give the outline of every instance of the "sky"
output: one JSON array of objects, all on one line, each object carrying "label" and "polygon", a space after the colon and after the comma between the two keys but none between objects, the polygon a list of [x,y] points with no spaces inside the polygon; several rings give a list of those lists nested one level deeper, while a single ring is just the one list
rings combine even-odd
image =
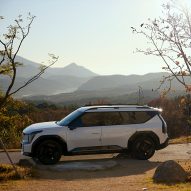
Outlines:
[{"label": "sky", "polygon": [[140,48],[148,46],[146,39],[132,33],[131,27],[138,27],[149,18],[158,18],[162,13],[162,5],[167,0],[39,0],[0,0],[0,16],[6,18],[1,21],[0,34],[6,31],[6,26],[14,23],[14,19],[19,15],[23,15],[23,18],[26,18],[28,12],[36,16],[31,28],[30,34],[26,39],[19,53],[19,55],[27,59],[40,63],[46,61],[48,53],[53,53],[59,57],[59,61],[53,67],[63,67],[71,63],[75,63],[82,66],[86,67],[94,72],[102,75],[119,74],[127,75],[132,74],[144,74],[152,72],[158,72],[162,71],[163,64],[160,58],[150,56],[146,56],[139,53],[135,53],[136,48]]}]

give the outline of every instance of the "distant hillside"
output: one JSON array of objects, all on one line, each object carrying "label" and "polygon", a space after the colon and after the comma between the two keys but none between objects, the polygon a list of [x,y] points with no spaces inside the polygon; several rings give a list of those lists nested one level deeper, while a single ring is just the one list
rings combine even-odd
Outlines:
[{"label": "distant hillside", "polygon": [[[133,89],[138,88],[139,84],[140,86],[144,86],[145,89],[149,89],[156,88],[160,83],[160,79],[161,81],[162,77],[168,75],[168,73],[165,73],[162,72],[158,73],[151,73],[143,75],[127,75],[129,76],[121,75],[115,75],[101,76],[97,76],[89,80],[85,83],[81,85],[77,90],[84,91],[100,90],[104,89],[117,88],[121,87]],[[153,80],[157,82],[159,82],[154,84],[153,84]]]},{"label": "distant hillside", "polygon": [[22,77],[26,78],[30,77],[34,75],[38,72],[39,72],[39,70],[40,64],[37,63],[24,58],[19,56],[17,56],[16,59],[16,61],[21,63],[24,65],[17,68],[17,75],[18,77]]},{"label": "distant hillside", "polygon": [[[114,94],[110,95],[105,92],[87,91],[81,91],[83,92],[66,93],[49,96],[34,96],[25,98],[25,100],[40,103],[46,101],[46,102],[50,102],[56,104],[60,105],[58,106],[65,105],[73,105],[78,104],[76,105],[81,106],[91,103],[89,102],[93,102],[95,103],[100,100],[106,101],[107,103],[116,104],[137,104],[138,102],[138,95],[139,97],[138,91],[126,93],[119,95]],[[156,91],[148,90],[143,90],[143,94],[141,98],[141,104],[146,104],[150,101],[156,98],[160,97],[160,93]],[[171,93],[167,96],[171,97],[175,97],[176,96],[185,94],[185,92],[181,91],[176,91],[175,93]]]},{"label": "distant hillside", "polygon": [[[89,79],[87,78],[80,78],[72,76],[59,76],[55,78],[53,76],[47,79],[41,77],[37,80],[30,84],[26,87],[17,93],[15,97],[19,98],[21,97],[39,95],[51,95],[68,92],[72,92],[76,90],[78,86],[87,81]],[[0,78],[0,89],[4,91],[9,84],[10,80],[9,78]],[[26,78],[20,77],[19,76],[16,80],[13,90],[15,90],[26,82]]]},{"label": "distant hillside", "polygon": [[47,77],[54,75],[63,75],[61,76],[67,75],[71,76],[87,78],[97,76],[97,74],[82,66],[80,66],[74,63],[72,63],[62,68],[59,68],[53,67],[47,71],[45,75],[46,77],[49,76]]},{"label": "distant hillside", "polygon": [[[100,76],[82,66],[72,63],[65,67],[61,68],[50,68],[38,79],[18,93],[16,95],[17,98],[23,98],[31,100],[40,100],[51,101],[55,103],[69,104],[70,103],[77,103],[79,104],[86,103],[100,99],[105,99],[115,103],[123,103],[135,102],[138,98],[138,89],[141,87],[143,91],[145,101],[159,96],[159,92],[153,91],[159,87],[161,79],[168,74],[163,72],[157,73],[150,73],[143,75],[114,75]],[[24,64],[23,66],[18,68],[18,73],[15,84],[13,89],[16,89],[22,85],[32,76],[38,72],[39,64],[28,60],[18,56],[16,60]],[[0,90],[5,90],[8,86],[10,81],[11,80],[7,77],[0,76]],[[183,87],[175,80],[172,83],[172,88],[179,93],[183,91]],[[162,87],[161,90],[168,87],[169,84],[165,83]]]},{"label": "distant hillside", "polygon": [[[74,63],[72,63],[64,67],[51,67],[47,70],[45,72],[43,75],[43,77],[48,77],[54,75],[64,75],[80,77],[87,78],[97,76],[97,74],[82,66],[80,66]],[[18,77],[28,77],[32,76],[38,72],[39,72],[39,68],[41,65],[41,64],[31,61],[20,56],[16,56],[16,61],[21,63],[24,65],[17,68],[17,73]]]},{"label": "distant hillside", "polygon": [[[16,94],[16,97],[21,97],[31,95],[50,95],[67,92],[71,92],[76,90],[79,86],[86,82],[93,77],[97,75],[93,72],[83,67],[73,63],[61,68],[55,68],[51,67],[47,69],[43,75],[37,80]],[[19,56],[17,56],[16,61],[21,63],[24,65],[22,66],[17,68],[17,77],[16,82],[13,89],[15,90],[16,89],[20,86],[24,84],[31,76],[33,76],[39,72],[39,70],[40,64],[31,61],[26,59]],[[7,88],[9,84],[10,80],[9,78],[4,76],[0,76],[0,89],[4,91]]]},{"label": "distant hillside", "polygon": [[[64,67],[51,67],[47,70],[45,72],[43,75],[43,77],[48,77],[54,75],[59,75],[65,76],[63,75],[71,76],[82,77],[84,78],[96,76],[97,74],[82,66],[80,66],[74,63],[72,63]],[[19,56],[17,56],[16,61],[17,61],[23,64],[23,66],[19,67],[18,68],[18,76],[21,77],[28,77],[33,75],[37,73],[41,64],[31,61]]]},{"label": "distant hillside", "polygon": [[[40,96],[34,96],[26,98],[30,100],[43,101],[50,101],[55,103],[64,104],[76,104],[81,105],[86,104],[93,101],[100,100],[106,100],[111,103],[137,103],[138,99],[138,93],[140,86],[142,89],[142,94],[141,96],[144,103],[146,103],[151,100],[160,96],[160,92],[155,90],[158,88],[161,82],[160,82],[163,76],[168,75],[168,73],[151,73],[144,75],[133,75],[125,76],[121,75],[99,76],[90,79],[81,85],[76,91],[69,93],[64,93],[55,95],[45,96],[44,95]],[[183,88],[175,79],[172,83],[172,87],[176,92],[168,95],[170,96],[175,96],[179,95],[184,94]],[[165,83],[161,88],[160,91],[169,87],[169,84]]]}]

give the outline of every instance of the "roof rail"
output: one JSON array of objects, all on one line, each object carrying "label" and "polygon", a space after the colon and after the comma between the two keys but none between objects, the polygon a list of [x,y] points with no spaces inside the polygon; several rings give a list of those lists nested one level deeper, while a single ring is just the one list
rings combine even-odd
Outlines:
[{"label": "roof rail", "polygon": [[[138,104],[136,103],[129,103],[131,104],[123,103],[125,104],[120,103],[118,104],[99,104],[93,105],[89,104],[85,104],[84,107],[93,106],[126,106],[124,105],[128,106],[133,105],[137,105],[138,107]],[[140,106],[141,106],[141,105],[140,104]]]},{"label": "roof rail", "polygon": [[101,109],[106,108],[110,109],[108,108],[119,109],[120,107],[123,108],[129,108],[133,107],[131,108],[146,109],[152,109],[150,107],[146,105],[142,106],[134,105],[95,105],[87,109],[88,110]]},{"label": "roof rail", "polygon": [[135,108],[144,109],[152,109],[148,106],[138,106]]}]

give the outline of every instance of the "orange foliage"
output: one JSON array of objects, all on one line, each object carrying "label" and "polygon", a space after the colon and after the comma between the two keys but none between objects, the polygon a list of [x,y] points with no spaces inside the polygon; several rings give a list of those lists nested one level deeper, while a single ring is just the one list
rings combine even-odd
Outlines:
[{"label": "orange foliage", "polygon": [[186,108],[185,107],[188,103],[185,102],[186,98],[180,97],[174,99],[160,98],[151,101],[148,105],[155,107],[159,107],[163,109],[162,115],[164,118],[168,126],[168,133],[170,137],[171,138],[178,137],[182,135],[187,135],[188,133],[188,124],[187,119],[188,121],[188,116],[186,112],[185,111]]}]

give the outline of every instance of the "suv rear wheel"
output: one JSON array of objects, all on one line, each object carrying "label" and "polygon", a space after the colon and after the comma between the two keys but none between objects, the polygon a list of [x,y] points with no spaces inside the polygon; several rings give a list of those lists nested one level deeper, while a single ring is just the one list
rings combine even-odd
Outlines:
[{"label": "suv rear wheel", "polygon": [[52,140],[46,140],[41,143],[40,144],[37,149],[35,155],[35,156],[41,163],[49,165],[49,164],[53,164],[57,163],[60,159],[62,154],[62,149],[60,145],[56,142]]},{"label": "suv rear wheel", "polygon": [[135,158],[142,160],[146,160],[150,158],[154,155],[155,151],[155,144],[153,140],[151,139],[153,138],[147,137],[139,137],[133,142],[132,149],[132,153]]}]

